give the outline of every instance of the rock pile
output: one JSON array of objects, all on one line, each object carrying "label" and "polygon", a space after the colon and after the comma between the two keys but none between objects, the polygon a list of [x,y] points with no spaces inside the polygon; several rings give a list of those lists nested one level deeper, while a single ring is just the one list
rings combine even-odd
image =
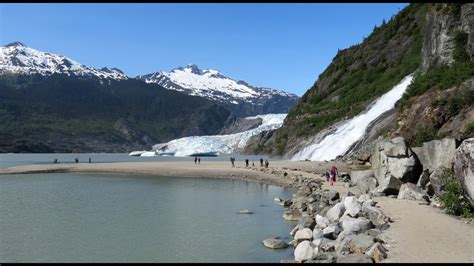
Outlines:
[{"label": "rock pile", "polygon": [[382,240],[376,237],[389,227],[389,219],[375,203],[370,192],[362,194],[358,197],[346,195],[342,197],[338,192],[330,190],[322,191],[322,181],[312,181],[301,185],[291,200],[291,204],[286,207],[283,217],[288,220],[299,221],[290,234],[295,239],[288,244],[294,247],[294,260],[298,262],[313,263],[354,262],[378,262],[388,257]]}]

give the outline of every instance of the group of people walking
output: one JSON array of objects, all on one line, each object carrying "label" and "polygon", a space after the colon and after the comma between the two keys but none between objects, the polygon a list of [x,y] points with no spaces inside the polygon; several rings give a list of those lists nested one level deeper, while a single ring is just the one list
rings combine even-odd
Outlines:
[{"label": "group of people walking", "polygon": [[199,158],[201,157],[195,157],[194,160],[195,164],[200,164],[201,159]]},{"label": "group of people walking", "polygon": [[327,169],[325,174],[326,176],[327,181],[330,182],[330,186],[334,186],[333,185],[336,180],[336,177],[338,173],[338,171],[336,167],[334,165],[331,169]]},{"label": "group of people walking", "polygon": [[[264,167],[268,168],[269,164],[268,160],[265,160],[264,162],[263,158],[260,158],[260,167]],[[232,167],[235,167],[235,157],[231,157],[230,160],[230,161],[232,165]],[[249,163],[250,163],[249,159],[245,159],[245,163],[246,167],[249,167]],[[252,167],[256,166],[255,165],[255,164],[252,160]]]}]

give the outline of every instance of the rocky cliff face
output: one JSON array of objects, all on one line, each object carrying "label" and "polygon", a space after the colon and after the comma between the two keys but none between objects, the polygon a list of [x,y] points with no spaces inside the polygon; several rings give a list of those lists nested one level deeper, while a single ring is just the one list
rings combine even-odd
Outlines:
[{"label": "rocky cliff face", "polygon": [[474,54],[474,38],[473,34],[474,18],[474,6],[471,2],[466,4],[437,4],[426,13],[426,23],[423,31],[422,68],[423,72],[433,67],[454,63],[453,53],[455,46],[455,42],[454,38],[457,31],[465,32],[469,35],[467,48],[472,61]]},{"label": "rocky cliff face", "polygon": [[472,60],[474,56],[473,32],[474,16],[474,3],[463,4],[411,4],[386,24],[375,29],[373,33],[360,44],[339,52],[325,71],[321,74],[313,87],[304,94],[300,101],[290,112],[282,127],[275,132],[270,140],[260,151],[281,155],[290,154],[306,145],[308,141],[320,135],[339,122],[360,113],[372,100],[382,94],[402,78],[398,75],[416,72],[415,86],[410,86],[403,100],[410,104],[399,105],[385,118],[377,120],[368,130],[365,137],[353,149],[353,154],[357,154],[364,150],[370,150],[379,136],[384,137],[403,136],[410,145],[417,145],[435,138],[452,137],[463,139],[472,135],[474,131],[474,115],[473,71]]}]

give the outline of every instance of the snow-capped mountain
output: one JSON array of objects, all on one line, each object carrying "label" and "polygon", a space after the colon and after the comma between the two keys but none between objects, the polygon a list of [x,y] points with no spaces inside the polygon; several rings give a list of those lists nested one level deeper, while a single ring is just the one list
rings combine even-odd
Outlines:
[{"label": "snow-capped mountain", "polygon": [[80,77],[96,77],[102,79],[111,79],[120,80],[129,78],[121,70],[114,68],[108,68],[96,69],[79,63],[64,56],[36,50],[25,45],[19,42],[14,42],[1,47],[0,48],[0,74],[8,73],[25,74],[33,74],[50,75],[56,73],[79,76]]},{"label": "snow-capped mountain", "polygon": [[[218,70],[210,69],[201,70],[198,66],[191,64],[184,67],[175,68],[169,72],[161,71],[136,77],[148,83],[156,83],[168,89],[180,91],[192,95],[206,98],[222,104],[238,114],[247,115],[254,115],[272,113],[286,113],[296,102],[299,98],[297,95],[273,89],[252,86],[245,82],[235,80],[220,73]],[[246,107],[245,105],[252,105]]]}]

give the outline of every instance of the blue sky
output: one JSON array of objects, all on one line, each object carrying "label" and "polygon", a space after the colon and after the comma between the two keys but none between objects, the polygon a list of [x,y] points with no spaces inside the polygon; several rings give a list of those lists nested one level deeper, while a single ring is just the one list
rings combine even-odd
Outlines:
[{"label": "blue sky", "polygon": [[216,69],[233,78],[244,80],[253,85],[280,89],[301,95],[310,88],[338,51],[360,42],[371,33],[375,25],[380,25],[383,19],[387,20],[408,4],[401,3],[331,4],[312,3],[288,4],[230,4],[166,4],[162,3],[134,4],[70,4],[0,4],[0,45],[20,41],[35,49],[64,55],[81,63],[99,68],[104,66],[120,68],[130,77],[160,70],[168,71],[173,68],[193,63],[204,69],[209,68]]}]

